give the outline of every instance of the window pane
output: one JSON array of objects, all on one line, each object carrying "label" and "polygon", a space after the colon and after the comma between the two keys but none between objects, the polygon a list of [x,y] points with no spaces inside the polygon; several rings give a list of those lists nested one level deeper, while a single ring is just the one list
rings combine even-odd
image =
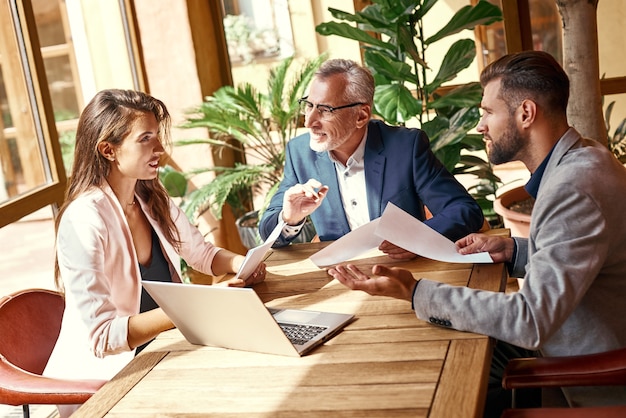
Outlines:
[{"label": "window pane", "polygon": [[37,27],[37,31],[40,42],[42,48],[65,43],[65,38],[60,8],[59,7],[59,1],[55,0],[33,0],[32,3]]},{"label": "window pane", "polygon": [[[531,24],[531,33],[534,50],[539,50],[548,52],[560,62],[562,62],[562,40],[561,19],[556,4],[554,0],[528,0]],[[482,44],[482,65],[483,67],[499,58],[507,53],[506,44],[505,22],[497,22],[486,27],[479,27],[479,31]],[[502,8],[502,0],[488,0],[489,2]]]},{"label": "window pane", "polygon": [[531,20],[531,28],[533,43],[533,49],[550,53],[557,61],[562,62],[562,39],[561,20],[555,0],[531,0],[529,4]]},{"label": "window pane", "polygon": [[71,167],[74,134],[80,112],[81,102],[80,82],[78,76],[78,70],[75,64],[73,45],[69,27],[67,23],[67,12],[64,6],[64,2],[59,0],[33,0],[33,9],[46,75],[57,131],[61,145],[62,155],[66,173],[69,174]]},{"label": "window pane", "polygon": [[287,3],[285,1],[273,0],[225,0],[223,3],[225,15],[224,20],[224,26],[230,58],[232,64],[246,64],[263,59],[284,57],[293,53],[293,41]]},{"label": "window pane", "polygon": [[[33,111],[37,106],[32,91],[27,88],[27,80],[26,75],[32,73],[24,57],[24,51],[18,48],[17,39],[13,30],[15,26],[11,15],[7,13],[0,13],[0,25],[2,29],[0,33],[0,106],[2,113],[0,132],[0,204],[43,185],[52,184],[52,177],[45,157],[43,136],[41,126]],[[33,84],[32,80],[28,78],[28,83]]]},{"label": "window pane", "polygon": [[69,57],[66,55],[56,57],[44,58],[44,64],[52,102],[55,117],[55,121],[62,121],[72,119],[77,119],[79,116],[79,110],[76,95],[75,86],[71,71]]}]

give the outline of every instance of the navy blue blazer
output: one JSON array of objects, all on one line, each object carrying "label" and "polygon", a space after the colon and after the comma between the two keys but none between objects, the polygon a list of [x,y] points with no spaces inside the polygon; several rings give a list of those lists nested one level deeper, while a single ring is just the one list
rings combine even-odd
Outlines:
[{"label": "navy blue blazer", "polygon": [[[370,220],[380,217],[388,202],[392,202],[414,217],[425,221],[424,204],[434,216],[425,222],[428,226],[454,241],[480,229],[484,218],[480,207],[467,191],[440,162],[431,151],[428,137],[422,130],[390,126],[378,120],[369,121],[364,157],[365,177]],[[260,235],[265,240],[277,224],[285,191],[295,184],[304,183],[313,177],[330,188],[322,204],[310,216],[320,240],[335,240],[351,231],[344,211],[334,165],[326,152],[314,152],[309,145],[309,133],[291,139],[287,144],[284,177],[276,193],[273,197],[259,224]],[[289,241],[281,236],[273,246],[277,247],[287,245]]]}]

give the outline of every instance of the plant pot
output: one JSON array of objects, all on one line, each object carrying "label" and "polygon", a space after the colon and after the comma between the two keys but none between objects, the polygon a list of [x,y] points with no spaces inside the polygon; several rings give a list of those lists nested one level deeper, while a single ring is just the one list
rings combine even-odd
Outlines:
[{"label": "plant pot", "polygon": [[262,242],[258,229],[258,211],[251,211],[238,218],[236,222],[237,227],[242,244],[248,249],[253,248],[263,243]]},{"label": "plant pot", "polygon": [[[237,227],[242,243],[246,248],[250,249],[262,244],[263,242],[258,230],[259,212],[260,211],[256,210],[245,214],[236,220]],[[310,242],[316,236],[316,232],[312,222],[307,218],[301,232],[292,242],[295,243],[301,243]]]},{"label": "plant pot", "polygon": [[511,236],[515,236],[529,238],[530,222],[531,217],[530,210],[525,210],[526,214],[514,209],[516,207],[529,208],[535,200],[530,196],[523,186],[519,186],[503,193],[494,201],[494,210],[503,218],[504,226],[511,230]]}]

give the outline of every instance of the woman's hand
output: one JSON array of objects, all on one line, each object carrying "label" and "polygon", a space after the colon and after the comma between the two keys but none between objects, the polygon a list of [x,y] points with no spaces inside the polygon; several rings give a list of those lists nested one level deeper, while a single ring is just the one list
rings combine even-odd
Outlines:
[{"label": "woman's hand", "polygon": [[266,267],[265,263],[260,263],[255,270],[251,275],[245,278],[233,278],[220,283],[225,285],[229,287],[241,287],[250,286],[264,281],[266,276]]}]

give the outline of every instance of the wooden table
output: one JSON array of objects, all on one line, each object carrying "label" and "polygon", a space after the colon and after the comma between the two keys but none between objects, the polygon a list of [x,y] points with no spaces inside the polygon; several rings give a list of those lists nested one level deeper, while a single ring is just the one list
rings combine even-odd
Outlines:
[{"label": "wooden table", "polygon": [[[254,288],[268,306],[323,310],[356,314],[357,319],[331,340],[302,358],[295,358],[191,345],[175,330],[163,333],[143,352],[78,410],[73,417],[151,417],[155,416],[302,417],[470,417],[481,416],[493,342],[486,336],[437,327],[417,319],[408,302],[384,297],[372,297],[362,292],[349,290],[315,266],[307,257],[329,243],[295,245],[271,252],[266,261],[268,272],[267,280]],[[504,265],[448,264],[419,257],[408,262],[397,262],[377,253],[359,259],[354,263],[369,270],[376,263],[391,264],[410,269],[416,278],[424,277],[452,284],[497,291],[502,291],[507,283]]]}]

